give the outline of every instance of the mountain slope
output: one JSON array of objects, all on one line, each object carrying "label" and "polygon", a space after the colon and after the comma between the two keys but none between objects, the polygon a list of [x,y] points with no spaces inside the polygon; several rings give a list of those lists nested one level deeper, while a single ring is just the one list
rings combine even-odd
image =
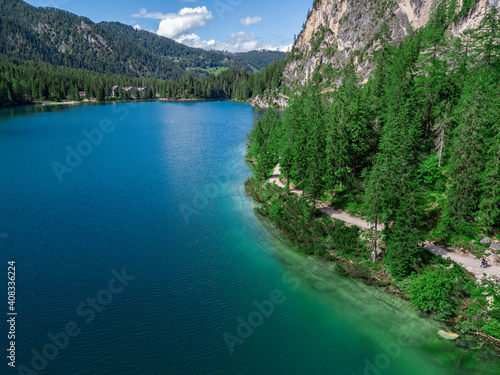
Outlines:
[{"label": "mountain slope", "polygon": [[191,73],[196,72],[203,73],[203,70],[219,67],[226,67],[236,69],[257,70],[261,70],[274,61],[283,59],[286,55],[285,53],[276,51],[253,51],[241,53],[233,53],[189,47],[173,40],[147,31],[137,30],[130,26],[115,22],[102,22],[97,25],[125,40],[129,41],[136,45],[141,47],[157,56],[164,57],[175,60],[177,65],[184,69],[189,68]]},{"label": "mountain slope", "polygon": [[251,65],[258,70],[263,70],[267,66],[276,61],[282,60],[286,57],[286,53],[277,51],[271,51],[264,50],[260,51],[253,51],[236,53],[235,56],[240,59],[246,61]]},{"label": "mountain slope", "polygon": [[102,73],[123,74],[140,77],[176,78],[184,74],[182,69],[166,59],[161,58],[132,43],[117,37],[86,18],[53,8],[36,8],[18,0],[0,0],[0,9],[2,16],[2,27],[0,31],[2,54],[7,57],[14,57],[22,59],[47,62],[56,65],[77,68],[83,68]]},{"label": "mountain slope", "polygon": [[355,64],[356,70],[362,81],[366,81],[374,68],[374,52],[381,48],[382,43],[398,43],[414,29],[417,29],[427,24],[435,7],[444,6],[448,15],[453,21],[448,30],[456,36],[468,29],[476,28],[491,7],[500,8],[500,1],[496,0],[435,1],[431,0],[387,0],[381,1],[359,0],[316,0],[303,29],[297,39],[292,50],[293,57],[284,70],[285,83],[292,86],[297,83],[304,84],[316,70],[322,71],[332,86],[340,85],[340,76],[334,73],[343,68],[351,61]]},{"label": "mountain slope", "polygon": [[[122,74],[134,77],[165,79],[176,79],[189,72],[195,75],[207,75],[211,68],[239,68],[251,71],[260,70],[262,65],[249,63],[250,59],[219,51],[207,51],[186,46],[171,40],[146,31],[136,30],[129,26],[114,22],[104,22],[96,24],[87,18],[78,16],[68,12],[52,8],[36,8],[20,0],[0,0],[0,54],[5,57],[44,62],[60,66],[88,69],[97,72],[111,74]],[[269,60],[269,56],[276,56],[272,51],[258,52],[260,62]]]},{"label": "mountain slope", "polygon": [[114,36],[127,41],[143,49],[156,56],[170,59],[170,61],[175,61],[176,65],[183,69],[187,68],[194,69],[207,69],[217,67],[240,68],[249,69],[249,64],[242,60],[232,57],[230,54],[218,51],[209,51],[197,48],[193,48],[147,31],[140,30],[136,30],[130,26],[115,22],[103,22],[98,24],[100,28],[113,34]]}]

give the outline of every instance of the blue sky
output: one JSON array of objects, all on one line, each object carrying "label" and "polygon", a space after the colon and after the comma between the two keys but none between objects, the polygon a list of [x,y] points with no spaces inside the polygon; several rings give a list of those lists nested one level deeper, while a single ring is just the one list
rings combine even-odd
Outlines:
[{"label": "blue sky", "polygon": [[29,4],[36,6],[45,6],[63,9],[88,18],[95,22],[106,21],[116,21],[141,28],[195,47],[220,49],[238,52],[257,49],[286,50],[293,42],[293,35],[299,33],[306,18],[307,10],[312,7],[313,0],[169,0],[27,0]]}]

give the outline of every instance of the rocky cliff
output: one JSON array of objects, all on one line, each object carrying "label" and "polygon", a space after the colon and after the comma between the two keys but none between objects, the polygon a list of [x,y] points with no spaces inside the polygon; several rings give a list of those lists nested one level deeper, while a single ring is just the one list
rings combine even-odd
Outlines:
[{"label": "rocky cliff", "polygon": [[[294,87],[297,83],[304,84],[316,70],[320,70],[330,87],[334,87],[340,83],[340,77],[335,73],[352,59],[362,81],[366,81],[374,67],[373,54],[380,46],[380,41],[383,35],[392,43],[399,43],[412,29],[418,29],[427,23],[433,10],[442,1],[438,0],[316,0],[303,29],[296,40],[292,50],[293,57],[284,70],[284,83]],[[477,27],[487,12],[493,7],[500,8],[500,0],[459,0],[455,4],[448,2],[448,9],[455,13],[455,20],[448,28],[457,37],[465,30]]]}]

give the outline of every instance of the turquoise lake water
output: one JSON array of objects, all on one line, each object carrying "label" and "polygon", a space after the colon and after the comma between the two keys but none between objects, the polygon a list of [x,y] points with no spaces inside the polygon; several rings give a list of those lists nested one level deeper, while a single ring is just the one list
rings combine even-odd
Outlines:
[{"label": "turquoise lake water", "polygon": [[[443,326],[414,310],[408,303],[364,284],[335,274],[330,264],[297,254],[254,214],[252,200],[243,193],[243,181],[252,174],[244,159],[246,134],[250,131],[254,112],[251,106],[229,102],[164,103],[148,102],[68,107],[26,107],[0,111],[0,255],[2,279],[6,282],[8,260],[15,260],[17,277],[16,369],[8,368],[6,357],[0,362],[1,374],[29,373],[28,369],[50,375],[217,374],[444,374],[500,374],[499,359],[489,350],[464,352],[479,343],[470,338],[447,343],[436,335]],[[8,324],[4,324],[0,341],[6,349]]]}]

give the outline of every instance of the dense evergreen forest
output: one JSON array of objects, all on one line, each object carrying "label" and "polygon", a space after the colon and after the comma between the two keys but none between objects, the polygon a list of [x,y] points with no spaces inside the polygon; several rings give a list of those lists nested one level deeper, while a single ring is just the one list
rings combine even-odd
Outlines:
[{"label": "dense evergreen forest", "polygon": [[207,75],[217,68],[238,69],[243,69],[251,72],[260,71],[273,62],[285,58],[286,53],[277,51],[254,51],[235,53],[231,53],[213,50],[206,50],[198,48],[193,48],[144,30],[136,30],[130,26],[125,25],[117,22],[102,22],[97,25],[116,36],[132,43],[157,56],[168,58],[185,71],[187,69],[192,75],[197,76]]},{"label": "dense evergreen forest", "polygon": [[[453,37],[447,30],[456,15],[453,1],[442,1],[436,8],[428,24],[409,35],[401,45],[389,45],[390,35],[382,33],[376,58],[376,68],[370,80],[361,86],[352,63],[345,68],[341,85],[334,92],[322,93],[322,74],[315,73],[308,85],[298,89],[285,111],[268,110],[258,117],[249,136],[248,155],[254,166],[254,177],[246,183],[248,191],[264,204],[257,210],[268,216],[290,239],[307,253],[313,253],[329,259],[350,259],[358,262],[339,263],[339,267],[353,274],[391,287],[404,294],[417,306],[441,319],[452,321],[464,332],[481,331],[500,339],[500,301],[498,284],[486,281],[480,286],[463,268],[436,257],[421,247],[425,240],[463,247],[479,256],[488,248],[479,241],[483,236],[494,236],[500,232],[500,27],[499,13],[495,10],[486,15],[479,29],[466,32],[462,38]],[[375,262],[371,260],[373,247],[368,247],[359,236],[359,230],[325,218],[312,204],[319,201],[384,225]],[[279,162],[286,183],[303,190],[305,198],[301,199],[276,185],[262,184]],[[487,293],[495,298],[487,302]]]},{"label": "dense evergreen forest", "polygon": [[[100,101],[114,99],[152,99],[156,98],[183,99],[223,99],[246,100],[255,95],[261,94],[270,87],[278,87],[285,60],[277,61],[265,68],[262,72],[250,73],[244,70],[228,70],[205,77],[196,78],[189,74],[175,80],[160,80],[140,78],[135,78],[123,75],[110,75],[88,71],[83,69],[75,69],[60,67],[55,67],[49,64],[33,62],[26,62],[13,59],[0,59],[0,105],[10,105],[29,104],[35,102],[92,99]],[[111,89],[115,86],[119,86],[114,97]],[[135,92],[123,90],[128,87],[133,87]],[[140,92],[137,88],[148,87]]]},{"label": "dense evergreen forest", "polygon": [[250,51],[244,52],[235,53],[235,56],[249,63],[254,67],[260,71],[275,61],[280,61],[286,57],[286,53],[277,51]]}]

